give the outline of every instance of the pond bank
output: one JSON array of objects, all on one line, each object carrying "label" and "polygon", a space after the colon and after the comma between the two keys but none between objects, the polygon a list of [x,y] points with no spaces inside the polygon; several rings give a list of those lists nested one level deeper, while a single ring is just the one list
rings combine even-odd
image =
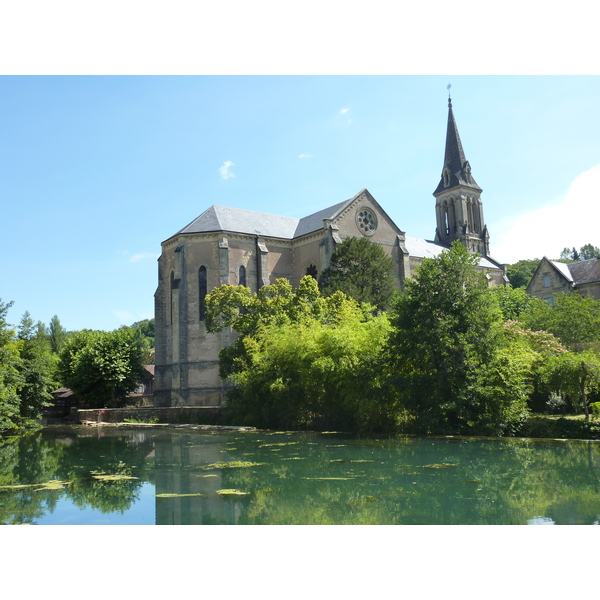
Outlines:
[{"label": "pond bank", "polygon": [[136,407],[92,409],[78,409],[74,418],[75,423],[120,423],[129,424],[126,422],[138,424],[174,424],[197,425],[224,425],[224,409],[220,406],[202,406],[200,407]]}]

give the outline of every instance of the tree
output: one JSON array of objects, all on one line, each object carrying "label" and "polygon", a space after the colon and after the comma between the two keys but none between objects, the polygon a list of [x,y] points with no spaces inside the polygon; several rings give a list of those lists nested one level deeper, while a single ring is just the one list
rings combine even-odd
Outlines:
[{"label": "tree", "polygon": [[470,255],[459,242],[454,242],[451,247],[434,259],[425,259],[412,280],[408,282],[405,293],[396,300],[391,317],[392,329],[387,352],[390,380],[402,404],[412,417],[413,429],[420,433],[455,434],[499,434],[509,431],[520,423],[526,412],[527,387],[524,383],[524,376],[533,357],[524,351],[514,354],[510,349],[502,327],[502,315],[495,297],[491,294],[484,276],[476,270],[477,256]]},{"label": "tree", "polygon": [[60,354],[63,346],[67,339],[67,331],[63,328],[57,315],[54,315],[51,320],[49,326],[49,338],[51,346],[52,351],[57,354]]},{"label": "tree", "polygon": [[540,262],[538,258],[530,260],[521,260],[507,267],[507,275],[513,288],[526,288],[534,274]]},{"label": "tree", "polygon": [[52,354],[50,344],[45,335],[45,329],[42,323],[34,324],[29,312],[25,312],[18,329],[18,339],[22,341],[21,354],[22,361],[19,369],[23,382],[19,393],[20,399],[20,416],[27,419],[39,418],[43,407],[48,405],[52,397],[50,392],[56,385],[53,376],[57,356]]},{"label": "tree", "polygon": [[288,428],[318,428],[341,427],[347,430],[387,427],[393,419],[381,395],[374,392],[381,384],[381,369],[375,367],[390,324],[385,315],[373,316],[368,306],[362,306],[339,291],[328,297],[322,296],[314,279],[309,276],[303,278],[295,292],[287,280],[279,279],[272,285],[263,287],[255,295],[246,287],[222,285],[206,297],[207,312],[206,325],[209,332],[217,333],[224,327],[231,327],[240,334],[235,344],[220,350],[220,375],[235,384],[228,401],[228,411],[237,423],[248,423],[263,427]]},{"label": "tree", "polygon": [[390,305],[394,294],[393,259],[387,255],[380,245],[372,242],[367,238],[358,238],[350,237],[345,239],[332,255],[329,266],[323,272],[320,279],[320,287],[323,294],[327,296],[337,291],[341,291],[358,301],[371,304],[379,310],[386,310]]},{"label": "tree", "polygon": [[136,389],[145,372],[142,363],[142,353],[132,334],[125,330],[120,329],[112,332],[104,332],[85,330],[79,332],[66,342],[60,355],[59,371],[63,384],[71,389],[79,398],[82,406],[89,408],[111,407],[122,406],[125,402],[128,394]]},{"label": "tree", "polygon": [[23,381],[20,369],[23,364],[20,356],[22,343],[16,339],[15,331],[6,321],[7,312],[14,302],[3,303],[0,299],[0,431],[13,429],[19,426],[19,410],[20,404],[19,391]]},{"label": "tree", "polygon": [[600,258],[600,248],[596,247],[591,244],[586,244],[580,248],[580,260],[587,260],[595,258]]},{"label": "tree", "polygon": [[536,299],[521,315],[520,319],[527,328],[538,331],[543,330],[555,335],[571,350],[580,350],[587,349],[593,342],[600,342],[600,301],[589,298],[585,298],[577,294],[559,294],[554,297],[554,304],[550,305],[545,302]]},{"label": "tree", "polygon": [[571,249],[565,247],[560,254],[560,259],[571,262],[572,261],[587,260],[595,258],[600,258],[600,248],[596,247],[591,244],[586,244],[580,248],[579,253],[575,247]]},{"label": "tree", "polygon": [[134,323],[130,326],[123,326],[119,329],[124,329],[132,332],[137,343],[139,343],[143,355],[142,359],[144,364],[154,364],[155,331],[154,324],[154,319],[146,319]]},{"label": "tree", "polygon": [[576,405],[578,400],[585,414],[585,419],[589,420],[589,411],[587,397],[590,392],[600,390],[600,356],[591,351],[585,351],[579,353],[569,352],[552,357],[546,362],[543,372],[544,381],[555,391],[562,392],[570,396],[572,404]]},{"label": "tree", "polygon": [[518,320],[522,313],[526,312],[534,301],[533,297],[527,294],[524,288],[514,288],[510,285],[496,286],[489,291],[496,297],[502,312],[505,321],[512,320]]}]

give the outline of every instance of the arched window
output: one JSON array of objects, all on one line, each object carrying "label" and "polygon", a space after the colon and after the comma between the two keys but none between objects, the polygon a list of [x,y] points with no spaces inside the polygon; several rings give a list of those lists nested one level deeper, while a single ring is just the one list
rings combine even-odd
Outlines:
[{"label": "arched window", "polygon": [[241,265],[239,268],[239,271],[238,284],[242,286],[246,286],[246,270],[245,266]]},{"label": "arched window", "polygon": [[305,271],[305,275],[311,276],[312,277],[316,280],[317,279],[318,271],[316,266],[312,263],[311,263],[306,267]]},{"label": "arched window", "polygon": [[199,317],[200,321],[205,320],[206,314],[205,298],[207,294],[207,270],[205,266],[201,266],[199,270],[198,280],[199,284]]}]

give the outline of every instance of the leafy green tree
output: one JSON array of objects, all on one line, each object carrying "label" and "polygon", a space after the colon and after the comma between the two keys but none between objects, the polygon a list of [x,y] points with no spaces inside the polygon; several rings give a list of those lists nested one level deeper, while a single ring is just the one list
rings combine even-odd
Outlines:
[{"label": "leafy green tree", "polygon": [[502,314],[495,297],[491,294],[484,276],[476,270],[477,256],[470,255],[458,241],[434,259],[425,259],[412,280],[408,282],[405,293],[397,298],[393,310],[391,320],[393,328],[388,349],[390,379],[402,404],[412,417],[412,428],[420,433],[455,434],[499,434],[510,431],[519,424],[526,414],[526,400],[528,389],[523,380],[533,358],[529,352],[512,353],[502,329]]},{"label": "leafy green tree", "polygon": [[125,330],[120,329],[112,332],[105,332],[85,330],[79,332],[66,342],[60,355],[59,371],[63,384],[73,390],[84,407],[93,408],[122,406],[125,402],[128,394],[136,388],[145,373],[142,362],[142,353],[132,334]]},{"label": "leafy green tree", "polygon": [[288,280],[281,278],[271,285],[262,287],[254,294],[245,286],[223,285],[213,290],[205,299],[207,309],[206,318],[206,328],[209,333],[219,333],[223,327],[228,327],[236,331],[239,335],[233,345],[223,348],[219,354],[221,378],[225,379],[238,369],[245,368],[247,353],[242,340],[246,337],[255,335],[262,327],[270,325],[275,327],[308,319],[315,319],[321,322],[335,322],[339,308],[347,299],[340,291],[325,299],[319,291],[318,285],[312,277],[306,276],[301,281],[297,289],[293,290]]},{"label": "leafy green tree", "polygon": [[275,284],[263,287],[255,294],[242,286],[219,286],[206,298],[207,312],[206,322],[208,331],[215,333],[228,326],[240,333],[235,345],[223,349],[220,354],[220,369],[222,377],[227,378],[235,385],[228,402],[228,410],[236,423],[249,423],[264,427],[289,428],[317,428],[342,427],[347,430],[386,428],[394,419],[381,393],[374,393],[381,385],[381,369],[376,367],[380,349],[388,332],[389,324],[386,315],[373,316],[367,306],[362,306],[339,291],[328,297],[322,297],[314,278],[306,276],[295,291],[286,279],[278,279]]},{"label": "leafy green tree", "polygon": [[512,320],[518,320],[523,312],[528,310],[535,299],[526,293],[525,288],[514,288],[509,284],[504,286],[494,286],[490,291],[496,298],[500,307],[505,321]]},{"label": "leafy green tree", "polygon": [[385,310],[389,308],[395,292],[393,270],[393,259],[387,255],[380,245],[372,242],[367,238],[358,238],[350,237],[345,239],[332,255],[329,266],[322,273],[320,279],[321,292],[327,297],[336,291],[341,291],[358,301],[371,304],[379,310]]},{"label": "leafy green tree", "polygon": [[586,244],[580,248],[580,260],[587,260],[595,258],[600,258],[600,248],[596,247],[591,244]]},{"label": "leafy green tree", "polygon": [[7,312],[14,302],[4,303],[0,299],[0,431],[13,429],[19,426],[20,404],[19,391],[23,383],[21,372],[22,362],[21,355],[22,342],[16,339],[15,331],[6,321]]},{"label": "leafy green tree", "polygon": [[585,298],[577,294],[559,294],[554,297],[554,304],[550,305],[537,299],[521,314],[520,319],[526,327],[535,331],[542,330],[553,334],[571,350],[581,350],[588,349],[591,344],[600,342],[600,301],[589,298]]},{"label": "leafy green tree", "polygon": [[526,288],[528,285],[540,262],[538,258],[530,260],[521,260],[507,267],[507,275],[513,288]]},{"label": "leafy green tree", "polygon": [[313,318],[279,326],[265,326],[256,335],[243,339],[248,359],[244,369],[235,373],[231,378],[236,388],[227,406],[236,422],[246,422],[260,427],[294,429],[340,429],[344,431],[386,430],[393,429],[394,417],[392,408],[384,399],[381,392],[381,372],[378,368],[381,350],[389,330],[389,322],[385,314],[365,319],[358,306],[348,302],[341,308],[338,322],[325,324]]},{"label": "leafy green tree", "polygon": [[54,315],[51,320],[49,325],[48,332],[51,348],[54,353],[59,354],[68,337],[67,331],[63,328],[57,315]]},{"label": "leafy green tree", "polygon": [[578,352],[569,352],[552,357],[545,364],[543,373],[544,379],[551,389],[568,394],[573,404],[579,404],[585,414],[585,419],[589,421],[589,411],[587,398],[590,392],[600,391],[600,356],[591,351]]},{"label": "leafy green tree", "polygon": [[21,356],[22,361],[19,369],[23,380],[19,394],[20,398],[20,416],[26,419],[33,419],[41,417],[41,410],[44,406],[48,406],[52,397],[50,392],[57,384],[53,377],[56,364],[56,356],[51,351],[50,343],[46,338],[45,329],[41,323],[34,325],[29,313],[25,311],[18,329],[18,339],[22,341]]},{"label": "leafy green tree", "polygon": [[591,244],[586,244],[579,249],[579,251],[574,247],[570,249],[566,247],[561,251],[560,260],[571,261],[587,260],[595,258],[600,258],[600,248],[596,247]]},{"label": "leafy green tree", "polygon": [[119,329],[124,329],[132,332],[137,343],[139,344],[142,351],[142,356],[143,364],[154,364],[154,358],[155,334],[154,323],[154,319],[147,319],[133,323],[131,326],[123,326]]}]

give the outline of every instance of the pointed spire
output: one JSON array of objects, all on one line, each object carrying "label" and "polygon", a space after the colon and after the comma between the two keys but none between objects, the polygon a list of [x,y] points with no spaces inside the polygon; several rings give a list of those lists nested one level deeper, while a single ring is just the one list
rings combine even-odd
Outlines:
[{"label": "pointed spire", "polygon": [[433,195],[435,195],[445,190],[461,185],[481,190],[471,175],[470,166],[466,159],[458,131],[452,108],[452,101],[449,92],[448,103],[448,120],[444,164],[440,182]]}]

